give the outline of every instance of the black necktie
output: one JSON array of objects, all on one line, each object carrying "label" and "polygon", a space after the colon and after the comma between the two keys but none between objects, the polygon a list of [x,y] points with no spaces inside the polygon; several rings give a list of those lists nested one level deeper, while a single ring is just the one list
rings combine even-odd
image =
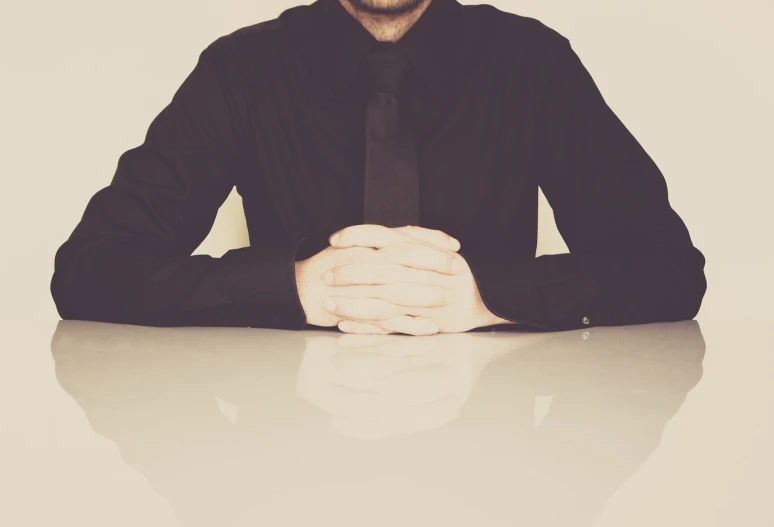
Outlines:
[{"label": "black necktie", "polygon": [[364,223],[395,227],[407,225],[419,225],[419,177],[417,163],[417,147],[415,130],[406,112],[406,106],[402,91],[409,64],[405,55],[395,45],[379,43],[373,46],[364,58],[361,67],[369,93],[365,123],[365,160]]}]

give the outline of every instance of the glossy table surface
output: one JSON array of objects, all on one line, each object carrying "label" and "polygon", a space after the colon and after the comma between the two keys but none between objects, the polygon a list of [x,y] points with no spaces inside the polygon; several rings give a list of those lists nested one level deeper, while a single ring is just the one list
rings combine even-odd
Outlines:
[{"label": "glossy table surface", "polygon": [[219,328],[150,328],[82,322],[6,324],[8,342],[1,374],[3,392],[1,525],[154,526],[507,526],[690,526],[774,526],[774,326],[766,321],[693,321],[548,333],[520,331],[475,332],[458,335],[357,337],[330,331],[301,332]]}]

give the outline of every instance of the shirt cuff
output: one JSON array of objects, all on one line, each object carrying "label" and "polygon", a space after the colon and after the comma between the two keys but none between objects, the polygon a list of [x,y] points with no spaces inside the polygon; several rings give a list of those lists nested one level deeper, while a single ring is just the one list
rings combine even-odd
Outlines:
[{"label": "shirt cuff", "polygon": [[258,327],[295,330],[303,329],[306,325],[306,317],[298,293],[295,274],[295,264],[299,250],[307,241],[303,237],[296,243],[283,246],[257,247],[247,247],[230,251],[221,257],[222,262],[228,269],[222,269],[223,285],[235,309],[243,313],[249,313],[244,325],[248,327]]},{"label": "shirt cuff", "polygon": [[496,316],[524,325],[546,330],[566,330],[587,327],[592,323],[592,305],[599,293],[599,286],[590,276],[577,266],[578,259],[571,261],[563,255],[545,255],[538,257],[526,257],[502,251],[476,249],[462,250],[458,252],[465,258],[475,279],[484,305]]}]

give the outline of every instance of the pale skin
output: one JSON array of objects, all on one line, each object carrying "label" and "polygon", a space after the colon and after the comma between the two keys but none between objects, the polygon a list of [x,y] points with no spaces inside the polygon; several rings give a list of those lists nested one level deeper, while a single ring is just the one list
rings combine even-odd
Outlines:
[{"label": "pale skin", "polygon": [[367,30],[373,35],[376,40],[386,42],[394,42],[401,38],[421,16],[429,5],[432,0],[339,0],[343,7]]},{"label": "pale skin", "polygon": [[[485,306],[472,273],[464,257],[459,254],[460,242],[443,232],[416,226],[389,228],[377,225],[354,225],[332,234],[329,240],[330,246],[316,255],[295,264],[296,282],[301,303],[306,315],[307,323],[324,327],[336,326],[345,333],[426,335],[464,332],[479,327],[512,323],[495,315]],[[431,0],[339,0],[344,8],[379,41],[394,42],[401,38],[423,14]]]},{"label": "pale skin", "polygon": [[296,263],[296,279],[300,300],[309,324],[326,327],[336,326],[345,333],[370,334],[404,333],[410,335],[431,335],[437,333],[460,333],[479,327],[512,323],[492,313],[483,302],[473,275],[464,257],[459,254],[460,242],[441,231],[412,226],[389,228],[378,225],[354,225],[335,232],[329,239],[330,246],[314,256]]}]

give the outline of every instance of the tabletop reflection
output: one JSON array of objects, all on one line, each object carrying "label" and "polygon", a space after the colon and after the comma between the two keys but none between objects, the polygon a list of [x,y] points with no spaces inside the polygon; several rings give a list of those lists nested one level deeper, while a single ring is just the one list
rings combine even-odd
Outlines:
[{"label": "tabletop reflection", "polygon": [[550,333],[484,332],[426,337],[340,335],[335,332],[295,332],[224,328],[155,328],[61,321],[51,342],[58,382],[84,410],[93,430],[117,443],[123,460],[145,476],[152,488],[170,504],[182,526],[254,525],[258,521],[271,521],[270,525],[470,525],[591,526],[616,488],[632,476],[658,446],[665,427],[701,377],[705,344],[697,321]]}]

